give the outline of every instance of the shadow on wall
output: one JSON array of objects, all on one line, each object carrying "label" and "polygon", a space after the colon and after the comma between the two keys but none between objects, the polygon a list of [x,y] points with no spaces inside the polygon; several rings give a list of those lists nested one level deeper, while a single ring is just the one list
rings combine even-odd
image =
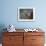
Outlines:
[{"label": "shadow on wall", "polygon": [[6,28],[5,30],[3,29],[7,27],[3,24],[0,24],[0,43],[2,43],[2,36],[3,36],[2,32],[6,32]]}]

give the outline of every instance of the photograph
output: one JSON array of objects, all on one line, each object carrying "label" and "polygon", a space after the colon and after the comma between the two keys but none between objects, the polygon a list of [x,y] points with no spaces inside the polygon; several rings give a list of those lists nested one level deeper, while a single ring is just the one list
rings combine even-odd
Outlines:
[{"label": "photograph", "polygon": [[27,7],[23,7],[21,8],[22,7],[18,8],[18,21],[34,21],[35,17],[35,8]]}]

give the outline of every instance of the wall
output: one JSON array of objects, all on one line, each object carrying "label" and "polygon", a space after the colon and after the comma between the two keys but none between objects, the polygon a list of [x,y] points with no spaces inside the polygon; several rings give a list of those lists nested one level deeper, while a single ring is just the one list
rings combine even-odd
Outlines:
[{"label": "wall", "polygon": [[[0,0],[0,9],[1,7],[0,11],[1,9],[0,20],[0,26],[2,24],[6,26],[10,24],[12,24],[17,28],[28,28],[31,27],[29,28],[33,27],[32,28],[36,27],[40,27],[38,26],[45,28],[46,28],[46,7],[45,3],[46,5],[46,0]],[[17,19],[17,8],[19,7],[34,7],[36,12],[36,20],[33,22],[18,22]]]}]

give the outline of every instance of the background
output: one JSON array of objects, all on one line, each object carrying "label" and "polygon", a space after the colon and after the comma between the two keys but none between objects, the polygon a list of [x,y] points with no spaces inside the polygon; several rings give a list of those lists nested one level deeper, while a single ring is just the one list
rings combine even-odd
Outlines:
[{"label": "background", "polygon": [[[22,29],[27,28],[36,28],[40,27],[40,28],[44,29],[45,33],[46,31],[46,7],[45,3],[46,5],[46,0],[0,0],[0,30],[2,33],[2,29],[6,27],[10,24],[13,24],[15,27],[16,28]],[[17,8],[19,8],[20,7],[34,7],[36,12],[35,11],[36,15],[35,13],[36,19],[36,20],[32,22],[33,21],[29,22],[19,22],[17,19]]]},{"label": "background", "polygon": [[[0,0],[0,25],[2,26],[6,26],[10,24],[12,24],[17,28],[21,28],[19,29],[24,28],[28,28],[31,27],[29,28],[33,27],[33,28],[41,26],[40,27],[46,28],[46,7],[45,3],[46,5],[46,0]],[[17,17],[17,8],[19,8],[20,7],[34,7],[36,12],[35,11],[36,15],[36,20],[33,22],[18,22]]]}]

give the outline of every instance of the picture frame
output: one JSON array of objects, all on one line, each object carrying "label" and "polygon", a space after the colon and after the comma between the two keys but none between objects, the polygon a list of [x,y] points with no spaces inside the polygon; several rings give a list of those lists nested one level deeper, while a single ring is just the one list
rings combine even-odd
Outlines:
[{"label": "picture frame", "polygon": [[19,7],[18,10],[18,21],[35,21],[35,8],[31,7]]}]

